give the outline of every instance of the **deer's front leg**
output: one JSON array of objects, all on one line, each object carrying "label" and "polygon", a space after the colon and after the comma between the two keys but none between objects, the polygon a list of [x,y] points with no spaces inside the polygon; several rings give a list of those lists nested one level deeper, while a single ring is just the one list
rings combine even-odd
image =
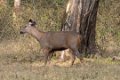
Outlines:
[{"label": "deer's front leg", "polygon": [[65,50],[61,52],[60,61],[64,61],[65,59],[64,60],[65,56],[64,58],[65,54]]},{"label": "deer's front leg", "polygon": [[44,65],[46,65],[48,60],[49,55],[49,51],[50,52],[48,48],[44,48],[43,51],[44,55],[45,53],[44,57],[44,61],[45,59]]}]

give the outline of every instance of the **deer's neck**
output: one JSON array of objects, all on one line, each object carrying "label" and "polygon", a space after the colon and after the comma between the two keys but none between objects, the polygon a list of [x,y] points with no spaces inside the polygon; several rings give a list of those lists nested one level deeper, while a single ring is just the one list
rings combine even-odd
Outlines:
[{"label": "deer's neck", "polygon": [[44,34],[44,32],[40,31],[35,28],[31,29],[31,30],[30,34],[34,37],[35,37],[39,42],[41,38]]}]

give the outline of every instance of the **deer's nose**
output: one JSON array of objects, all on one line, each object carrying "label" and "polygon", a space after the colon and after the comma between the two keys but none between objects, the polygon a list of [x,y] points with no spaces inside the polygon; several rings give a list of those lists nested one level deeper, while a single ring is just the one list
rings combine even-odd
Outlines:
[{"label": "deer's nose", "polygon": [[22,31],[20,31],[20,34],[24,34],[24,32]]}]

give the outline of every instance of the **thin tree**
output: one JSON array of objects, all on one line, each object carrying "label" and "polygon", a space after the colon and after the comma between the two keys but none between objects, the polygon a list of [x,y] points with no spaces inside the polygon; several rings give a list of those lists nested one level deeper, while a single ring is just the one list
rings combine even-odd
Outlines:
[{"label": "thin tree", "polygon": [[0,0],[0,5],[6,5],[6,0]]},{"label": "thin tree", "polygon": [[19,17],[18,19],[20,12],[20,10],[21,0],[14,0],[14,4],[13,13],[13,25],[17,27],[14,27],[14,28],[16,32],[19,28],[18,25],[19,25],[18,21]]},{"label": "thin tree", "polygon": [[80,33],[83,37],[84,38],[82,43],[84,43],[81,45],[81,49],[82,53],[93,54],[94,54],[96,50],[95,35],[96,31],[95,33],[96,23],[97,12],[98,8],[99,0],[69,0],[67,5],[65,13],[63,17],[62,24],[62,31],[75,31]]},{"label": "thin tree", "polygon": [[14,8],[16,9],[20,9],[21,0],[14,0]]}]

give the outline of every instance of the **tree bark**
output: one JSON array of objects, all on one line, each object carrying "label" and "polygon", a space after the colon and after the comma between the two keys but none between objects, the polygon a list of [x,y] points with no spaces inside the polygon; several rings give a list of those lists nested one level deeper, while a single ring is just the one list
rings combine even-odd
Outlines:
[{"label": "tree bark", "polygon": [[21,0],[14,0],[14,13],[16,17],[20,11]]},{"label": "tree bark", "polygon": [[21,0],[14,0],[14,7],[15,9],[19,9],[20,8]]},{"label": "tree bark", "polygon": [[6,5],[6,0],[0,0],[0,5]]},{"label": "tree bark", "polygon": [[98,8],[99,0],[69,0],[67,5],[66,10],[63,17],[62,24],[62,29],[60,30],[65,31],[75,31],[80,33],[83,37],[84,38],[82,42],[81,46],[82,50],[81,48],[82,53],[89,54],[94,54],[96,51],[95,37],[96,31],[95,33],[96,23],[97,12]]},{"label": "tree bark", "polygon": [[20,27],[18,26],[20,26],[19,23],[20,16],[21,12],[20,8],[21,2],[21,0],[14,0],[14,4],[13,13],[12,17],[13,15],[13,26],[16,26],[14,28],[17,34],[17,30],[18,31]]}]

